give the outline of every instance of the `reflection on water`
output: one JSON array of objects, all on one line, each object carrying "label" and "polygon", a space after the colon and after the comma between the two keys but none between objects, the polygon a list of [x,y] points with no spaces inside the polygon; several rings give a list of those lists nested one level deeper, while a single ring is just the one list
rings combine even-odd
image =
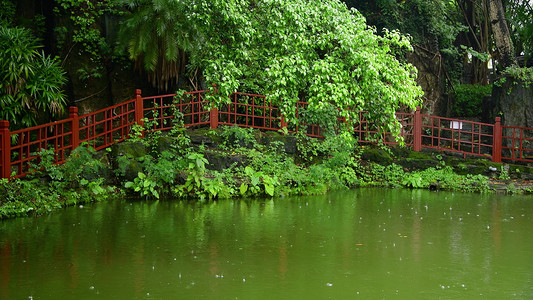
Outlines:
[{"label": "reflection on water", "polygon": [[151,201],[100,203],[89,206],[73,208],[38,218],[26,218],[0,221],[0,299],[112,298],[117,299],[147,298],[168,299],[235,299],[310,298],[314,299],[377,298],[488,298],[533,298],[533,202],[530,196],[505,196],[385,189],[361,189],[352,191],[335,192],[325,196],[290,198],[222,201],[205,204],[181,201]]}]

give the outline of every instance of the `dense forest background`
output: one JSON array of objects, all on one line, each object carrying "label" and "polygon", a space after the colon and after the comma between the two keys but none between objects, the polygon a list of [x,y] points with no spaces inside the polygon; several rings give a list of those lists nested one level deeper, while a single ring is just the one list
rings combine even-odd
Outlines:
[{"label": "dense forest background", "polygon": [[[245,45],[249,35],[260,34],[255,30],[246,31],[248,27],[242,25],[251,22],[244,16],[253,11],[260,11],[259,1],[237,1],[217,0],[207,6],[190,0],[0,0],[0,59],[3,81],[0,86],[1,119],[9,119],[15,128],[61,117],[62,108],[71,105],[79,106],[81,114],[130,99],[136,87],[142,89],[144,95],[209,88],[209,83],[217,80],[205,74],[215,74],[216,64],[204,64],[210,54],[208,45],[218,38],[218,42]],[[401,64],[410,62],[418,71],[417,82],[423,89],[423,111],[443,116],[484,117],[485,121],[492,121],[495,116],[502,116],[509,124],[533,127],[532,99],[533,93],[529,85],[533,78],[533,2],[526,0],[379,0],[375,1],[345,0],[346,6],[358,10],[375,33],[391,40],[402,40],[391,35],[395,30],[410,38],[411,48],[391,43],[392,52]],[[336,14],[317,4],[296,9],[298,1],[272,1],[283,13],[285,5],[292,5],[290,10],[307,15],[316,14],[313,20],[320,19],[320,14],[338,17],[337,23],[309,23],[306,28],[315,31],[322,26],[339,26],[346,15]],[[274,22],[266,18],[256,22],[276,31],[293,30],[286,23],[270,28]],[[324,60],[329,50],[327,45],[306,59]],[[262,66],[248,59],[249,69]],[[295,90],[295,96],[302,96],[302,90]],[[217,54],[228,49],[218,47]],[[328,43],[341,43],[339,38]],[[222,64],[228,65],[228,60],[220,60]],[[384,39],[375,45],[385,45]]]}]

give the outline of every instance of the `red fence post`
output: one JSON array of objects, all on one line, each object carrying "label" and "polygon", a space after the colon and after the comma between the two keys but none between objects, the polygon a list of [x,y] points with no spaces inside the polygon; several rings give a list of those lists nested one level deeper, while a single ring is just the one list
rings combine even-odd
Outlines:
[{"label": "red fence post", "polygon": [[79,145],[79,121],[78,108],[73,106],[72,105],[69,109],[69,116],[72,120],[70,121],[72,122],[71,129],[72,133],[71,140],[72,150],[76,149]]},{"label": "red fence post", "polygon": [[414,117],[414,121],[413,127],[414,125],[413,132],[413,150],[419,152],[421,151],[422,147],[422,119],[420,110],[420,106],[417,106]]},{"label": "red fence post", "polygon": [[501,120],[500,116],[495,118],[495,123],[493,133],[493,146],[492,161],[497,163],[501,163],[502,151],[502,133]]},{"label": "red fence post", "polygon": [[143,100],[141,95],[141,91],[140,89],[136,89],[135,91],[136,95],[135,102],[135,120],[138,125],[143,126],[144,111],[143,104]]},{"label": "red fence post", "polygon": [[280,119],[280,126],[283,132],[285,132],[285,129],[283,128],[287,128],[288,125],[286,121],[285,120],[284,116],[282,115]]},{"label": "red fence post", "polygon": [[[215,129],[218,128],[219,122],[219,115],[218,108],[216,107],[214,107],[213,103],[211,103],[210,118],[210,127],[211,129]],[[214,87],[214,92],[215,94],[218,93],[218,89],[216,84],[212,84],[213,89]]]},{"label": "red fence post", "polygon": [[0,130],[1,136],[0,145],[2,152],[2,154],[0,158],[2,162],[2,168],[0,174],[0,178],[9,178],[11,174],[11,137],[9,129],[9,121],[0,121]]},{"label": "red fence post", "polygon": [[217,128],[219,123],[218,114],[218,108],[214,107],[212,107],[210,111],[210,127],[211,129],[215,129]]}]

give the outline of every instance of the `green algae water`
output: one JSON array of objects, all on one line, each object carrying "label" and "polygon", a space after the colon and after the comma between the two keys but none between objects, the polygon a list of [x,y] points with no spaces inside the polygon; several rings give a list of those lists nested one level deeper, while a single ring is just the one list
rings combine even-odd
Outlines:
[{"label": "green algae water", "polygon": [[377,189],[359,189],[309,197],[235,200],[204,203],[181,201],[117,201],[70,208],[38,218],[23,218],[0,221],[0,299],[533,299],[533,197],[469,194],[415,190]]}]

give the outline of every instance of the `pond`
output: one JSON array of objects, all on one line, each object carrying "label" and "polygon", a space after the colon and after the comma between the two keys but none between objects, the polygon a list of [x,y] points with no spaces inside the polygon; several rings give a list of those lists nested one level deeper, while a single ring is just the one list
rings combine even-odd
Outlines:
[{"label": "pond", "polygon": [[332,299],[380,299],[384,298],[453,299],[533,299],[533,200],[531,196],[482,195],[416,190],[374,188],[335,192],[321,196],[219,201],[202,204],[184,201],[116,201],[71,208],[37,218],[22,218],[0,221],[0,299],[6,299]]}]

